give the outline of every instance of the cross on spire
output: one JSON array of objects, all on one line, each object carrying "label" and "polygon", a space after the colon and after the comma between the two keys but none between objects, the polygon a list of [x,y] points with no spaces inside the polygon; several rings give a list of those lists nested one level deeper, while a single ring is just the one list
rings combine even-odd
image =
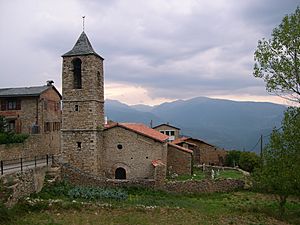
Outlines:
[{"label": "cross on spire", "polygon": [[83,32],[85,28],[85,16],[82,16],[82,18],[83,22],[82,20],[83,24],[82,23],[83,26]]}]

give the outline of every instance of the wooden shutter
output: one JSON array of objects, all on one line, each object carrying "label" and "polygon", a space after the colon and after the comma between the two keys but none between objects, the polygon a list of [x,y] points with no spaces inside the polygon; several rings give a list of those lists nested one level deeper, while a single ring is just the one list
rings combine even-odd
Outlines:
[{"label": "wooden shutter", "polygon": [[21,110],[21,100],[17,99],[16,102],[16,110]]},{"label": "wooden shutter", "polygon": [[1,111],[6,111],[6,101],[5,100],[1,100]]}]

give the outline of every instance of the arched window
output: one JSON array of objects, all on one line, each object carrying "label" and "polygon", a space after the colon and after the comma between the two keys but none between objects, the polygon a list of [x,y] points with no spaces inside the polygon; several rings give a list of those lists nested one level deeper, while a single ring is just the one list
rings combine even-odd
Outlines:
[{"label": "arched window", "polygon": [[118,167],[115,172],[115,179],[126,179],[126,170],[124,168],[120,167]]},{"label": "arched window", "polygon": [[82,62],[79,58],[75,58],[72,62],[73,64],[73,85],[74,89],[81,89],[82,87],[82,83],[81,70],[81,66]]}]

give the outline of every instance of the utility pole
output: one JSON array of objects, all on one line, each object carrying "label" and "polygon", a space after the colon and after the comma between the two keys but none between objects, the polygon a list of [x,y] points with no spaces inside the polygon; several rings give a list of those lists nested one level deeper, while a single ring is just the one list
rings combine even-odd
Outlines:
[{"label": "utility pole", "polygon": [[262,160],[263,154],[263,136],[261,133],[260,142],[260,156]]}]

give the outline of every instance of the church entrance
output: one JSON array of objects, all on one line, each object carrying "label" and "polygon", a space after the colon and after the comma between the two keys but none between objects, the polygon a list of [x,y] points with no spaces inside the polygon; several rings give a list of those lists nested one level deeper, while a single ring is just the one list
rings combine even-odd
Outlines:
[{"label": "church entrance", "polygon": [[120,167],[116,169],[115,174],[115,179],[126,179],[126,170],[124,168]]}]

